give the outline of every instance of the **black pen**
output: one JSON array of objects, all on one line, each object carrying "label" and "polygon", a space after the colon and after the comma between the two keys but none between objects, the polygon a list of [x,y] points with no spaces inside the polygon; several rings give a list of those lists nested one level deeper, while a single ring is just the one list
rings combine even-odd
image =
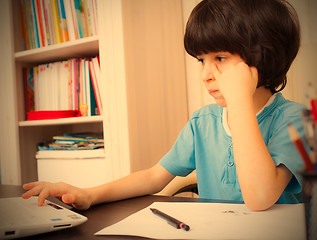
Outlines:
[{"label": "black pen", "polygon": [[158,215],[163,218],[167,220],[167,222],[178,229],[182,229],[181,228],[187,231],[189,231],[190,227],[181,221],[178,220],[162,212],[157,209],[153,208],[150,208],[150,209],[153,213]]}]

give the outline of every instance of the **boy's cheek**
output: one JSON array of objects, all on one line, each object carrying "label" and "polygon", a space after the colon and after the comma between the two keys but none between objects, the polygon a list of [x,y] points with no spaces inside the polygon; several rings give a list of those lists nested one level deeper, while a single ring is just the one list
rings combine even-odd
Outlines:
[{"label": "boy's cheek", "polygon": [[218,68],[220,72],[221,73],[225,72],[229,70],[233,70],[236,66],[237,64],[230,62],[229,63],[227,62],[223,63],[221,63],[217,65]]}]

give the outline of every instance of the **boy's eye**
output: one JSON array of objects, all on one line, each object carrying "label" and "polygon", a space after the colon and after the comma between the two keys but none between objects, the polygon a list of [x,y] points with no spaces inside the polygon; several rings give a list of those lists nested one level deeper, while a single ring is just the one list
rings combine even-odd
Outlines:
[{"label": "boy's eye", "polygon": [[197,59],[198,61],[202,63],[204,63],[204,59],[198,58]]},{"label": "boy's eye", "polygon": [[226,57],[222,56],[217,56],[216,59],[217,61],[222,62],[226,60]]}]

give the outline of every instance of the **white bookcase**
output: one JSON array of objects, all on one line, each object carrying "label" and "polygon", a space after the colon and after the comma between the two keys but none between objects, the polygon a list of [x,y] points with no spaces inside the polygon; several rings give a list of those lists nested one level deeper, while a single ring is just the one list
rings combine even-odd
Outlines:
[{"label": "white bookcase", "polygon": [[[0,14],[0,47],[1,51],[0,70],[0,151],[1,175],[2,184],[19,184],[31,181],[37,180],[37,165],[35,157],[38,142],[50,141],[53,135],[67,133],[89,131],[103,133],[105,144],[105,158],[106,166],[104,170],[107,182],[116,179],[137,170],[149,167],[159,160],[169,149],[188,119],[187,108],[186,85],[184,52],[182,41],[183,33],[182,10],[181,0],[169,1],[156,0],[149,3],[143,0],[97,0],[99,29],[98,36],[85,38],[32,50],[23,51],[19,0],[2,0]],[[104,108],[103,116],[86,117],[52,120],[25,121],[22,74],[23,67],[75,57],[95,56],[99,53],[102,75],[101,92]]]}]

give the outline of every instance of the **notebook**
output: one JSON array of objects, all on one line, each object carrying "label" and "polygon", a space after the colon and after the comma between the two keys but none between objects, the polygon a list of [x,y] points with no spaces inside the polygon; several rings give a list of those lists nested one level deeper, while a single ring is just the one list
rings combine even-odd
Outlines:
[{"label": "notebook", "polygon": [[87,220],[87,218],[71,210],[47,200],[42,207],[38,207],[37,203],[38,197],[34,196],[26,200],[20,197],[8,198],[0,198],[0,239],[10,239],[34,235],[58,230],[68,228],[79,225]]}]

